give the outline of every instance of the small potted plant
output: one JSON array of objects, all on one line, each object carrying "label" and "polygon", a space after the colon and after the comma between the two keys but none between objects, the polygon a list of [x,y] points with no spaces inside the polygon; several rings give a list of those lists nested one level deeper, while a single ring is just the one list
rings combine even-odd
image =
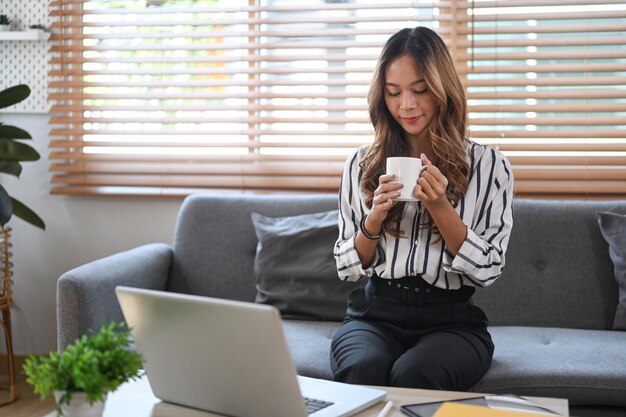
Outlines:
[{"label": "small potted plant", "polygon": [[10,31],[10,26],[11,20],[7,15],[1,14],[0,15],[0,31]]},{"label": "small potted plant", "polygon": [[63,353],[54,352],[42,357],[31,356],[26,359],[24,366],[26,381],[34,387],[34,392],[44,399],[53,394],[57,400],[57,416],[101,416],[107,394],[116,390],[122,383],[139,378],[143,374],[142,369],[143,359],[141,355],[129,349],[130,337],[129,330],[124,323],[111,322],[102,326],[98,332],[89,336],[84,336],[66,348]]}]

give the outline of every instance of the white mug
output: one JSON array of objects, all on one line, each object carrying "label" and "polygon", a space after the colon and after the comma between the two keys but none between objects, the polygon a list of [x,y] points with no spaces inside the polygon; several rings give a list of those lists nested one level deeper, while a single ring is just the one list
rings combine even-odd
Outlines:
[{"label": "white mug", "polygon": [[393,182],[397,182],[402,183],[404,187],[399,190],[400,196],[393,200],[398,201],[418,201],[414,194],[414,190],[421,173],[427,166],[423,166],[420,158],[406,157],[388,157],[386,161],[386,174],[394,174],[396,178]]}]

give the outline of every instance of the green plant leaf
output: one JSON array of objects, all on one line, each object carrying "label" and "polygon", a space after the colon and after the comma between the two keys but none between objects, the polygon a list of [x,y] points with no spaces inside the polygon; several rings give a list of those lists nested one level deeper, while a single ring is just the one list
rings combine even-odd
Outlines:
[{"label": "green plant leaf", "polygon": [[[35,161],[40,159],[39,153],[31,146],[16,140],[17,139],[32,139],[31,134],[20,128],[0,123],[0,173],[5,173],[19,177],[21,173],[22,169],[19,161]],[[0,185],[0,223],[3,226],[9,221],[14,214],[29,223],[44,230],[45,230],[45,225],[42,219],[30,209],[17,200],[11,198],[5,189]],[[29,96],[31,91],[29,87],[23,83],[0,91],[0,109],[20,102]]]},{"label": "green plant leaf", "polygon": [[11,198],[5,188],[0,184],[0,225],[4,226],[9,221],[12,216],[13,212]]},{"label": "green plant leaf", "polygon": [[32,139],[32,137],[29,133],[24,130],[14,126],[4,125],[0,124],[0,139]]},{"label": "green plant leaf", "polygon": [[98,332],[88,336],[84,335],[68,346],[62,354],[54,351],[47,356],[36,357],[32,356],[26,359],[23,369],[27,377],[26,381],[34,387],[34,392],[40,395],[44,398],[52,395],[55,390],[61,391],[62,395],[59,401],[59,405],[69,403],[74,393],[83,391],[87,396],[88,402],[101,401],[106,393],[114,391],[125,382],[140,378],[143,374],[142,369],[143,359],[140,354],[129,349],[130,335],[128,327],[123,323],[112,322],[108,324],[103,324]]},{"label": "green plant leaf", "polygon": [[0,140],[0,160],[7,161],[34,161],[40,159],[39,153],[29,145],[9,139],[5,140]]},{"label": "green plant leaf", "polygon": [[24,84],[14,86],[6,89],[0,92],[0,108],[4,108],[22,101],[29,96],[31,91],[29,87]]},{"label": "green plant leaf", "polygon": [[33,211],[25,205],[18,200],[10,196],[10,198],[12,205],[13,214],[18,217],[27,222],[45,231],[45,224],[43,220]]},{"label": "green plant leaf", "polygon": [[20,174],[21,174],[22,168],[21,164],[19,162],[11,161],[0,161],[0,172],[6,173],[12,175],[13,175],[19,178]]}]

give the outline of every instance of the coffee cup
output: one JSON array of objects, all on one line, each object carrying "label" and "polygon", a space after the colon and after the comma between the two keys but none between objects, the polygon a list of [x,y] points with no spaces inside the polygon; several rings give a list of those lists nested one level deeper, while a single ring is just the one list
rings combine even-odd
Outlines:
[{"label": "coffee cup", "polygon": [[399,190],[400,196],[393,200],[398,201],[418,201],[414,194],[414,189],[420,176],[422,171],[427,167],[423,166],[420,158],[406,157],[388,157],[386,161],[386,173],[395,175],[394,182],[403,183],[403,188]]}]

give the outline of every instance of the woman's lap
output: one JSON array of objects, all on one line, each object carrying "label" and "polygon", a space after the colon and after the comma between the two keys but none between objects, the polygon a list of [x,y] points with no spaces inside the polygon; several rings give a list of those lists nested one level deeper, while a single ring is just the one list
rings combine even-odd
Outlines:
[{"label": "woman's lap", "polygon": [[335,335],[331,347],[331,366],[336,380],[344,382],[371,385],[396,386],[416,388],[459,390],[468,389],[478,381],[489,368],[493,352],[493,345],[488,333],[466,328],[452,328],[439,330],[424,334],[408,347],[403,341],[397,339],[395,333],[382,325],[359,319],[348,319]]},{"label": "woman's lap", "polygon": [[493,344],[487,329],[487,320],[483,312],[468,299],[461,302],[448,302],[445,293],[432,291],[437,298],[425,299],[421,297],[412,299],[388,291],[389,286],[381,287],[381,283],[375,281],[352,293],[350,298],[347,318],[334,337],[331,346],[331,366],[336,380],[351,383],[436,389],[461,390],[470,388],[484,375],[490,366],[493,353]]}]

